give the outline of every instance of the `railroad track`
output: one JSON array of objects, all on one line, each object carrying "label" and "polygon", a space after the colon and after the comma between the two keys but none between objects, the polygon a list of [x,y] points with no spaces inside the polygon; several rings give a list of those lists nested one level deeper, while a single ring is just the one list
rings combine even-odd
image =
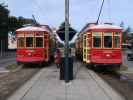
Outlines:
[{"label": "railroad track", "polygon": [[[86,71],[84,67],[84,70],[84,71],[88,73],[88,77],[89,75],[104,92],[108,97],[109,98],[111,99],[109,100],[112,100],[111,97],[105,90],[102,86],[100,86],[96,79],[91,75],[93,74],[90,74],[90,70],[91,71],[95,73],[108,84],[121,95],[123,96],[125,100],[132,100],[133,96],[133,77],[132,80],[130,76],[130,78],[125,74],[120,73],[117,71],[113,71],[103,70],[99,71],[92,69],[88,69],[88,72],[86,67]],[[83,64],[83,63],[79,65],[77,62],[77,69],[75,73],[76,73],[75,76],[76,78],[79,73],[81,69],[82,71],[83,69],[81,68],[86,66]],[[87,82],[86,84],[88,84]]]},{"label": "railroad track", "polygon": [[[105,71],[103,72],[96,72],[99,76],[100,77],[107,83],[112,87],[118,92],[125,97],[125,100],[132,100],[133,96],[133,79],[132,77],[132,80],[130,76],[129,78],[127,74],[120,73],[117,71]],[[131,75],[133,76],[133,74]]]},{"label": "railroad track", "polygon": [[[102,81],[102,78],[100,78],[99,74],[93,70],[89,69],[88,70],[84,64],[80,62],[81,63],[78,67],[76,71],[76,77],[75,75],[76,79],[83,79],[81,80],[85,82],[84,83],[88,89],[89,91],[91,88],[95,89],[93,88],[98,89],[99,87],[99,91],[103,92],[101,93],[106,97],[104,98],[108,98],[108,100],[114,100],[112,96],[120,98],[122,97],[119,93],[114,90],[116,89],[112,89],[109,84],[108,86],[106,83],[107,82]],[[91,87],[90,85],[92,84],[90,83],[91,81],[92,80],[95,87]],[[98,92],[94,95],[97,95],[99,92]],[[89,78],[90,81],[88,81]],[[111,91],[111,95],[110,93]],[[78,66],[78,63],[77,64]]]}]

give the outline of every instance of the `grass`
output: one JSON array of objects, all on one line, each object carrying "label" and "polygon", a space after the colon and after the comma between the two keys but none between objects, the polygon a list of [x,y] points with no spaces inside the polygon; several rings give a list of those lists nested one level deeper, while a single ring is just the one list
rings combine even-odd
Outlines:
[{"label": "grass", "polygon": [[125,65],[121,65],[120,70],[120,71],[124,71],[128,70],[128,66]]},{"label": "grass", "polygon": [[18,67],[18,65],[16,64],[12,64],[10,65],[9,65],[5,68],[8,70],[13,71],[17,69]]}]

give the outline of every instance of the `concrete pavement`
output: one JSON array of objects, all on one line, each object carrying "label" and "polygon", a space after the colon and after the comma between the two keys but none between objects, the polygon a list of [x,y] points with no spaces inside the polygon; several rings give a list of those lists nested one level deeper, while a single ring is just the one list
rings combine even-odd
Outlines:
[{"label": "concrete pavement", "polygon": [[57,68],[54,66],[53,66],[46,68],[43,69],[29,81],[17,91],[10,97],[9,96],[8,100],[125,100],[122,96],[115,91],[99,77],[93,72],[89,70],[83,66],[78,64],[79,65],[73,65],[75,66],[73,67],[78,66],[80,67],[74,69],[78,71],[75,73],[75,77],[77,77],[71,82],[67,84],[64,83],[64,81],[59,80],[59,69],[55,69]]}]

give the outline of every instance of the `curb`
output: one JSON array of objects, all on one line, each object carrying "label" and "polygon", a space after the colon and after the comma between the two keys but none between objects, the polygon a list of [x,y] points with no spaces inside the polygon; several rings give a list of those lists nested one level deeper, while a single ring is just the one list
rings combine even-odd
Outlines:
[{"label": "curb", "polygon": [[23,65],[19,65],[16,69],[10,71],[9,69],[9,72],[16,72],[20,70],[21,68],[22,70]]},{"label": "curb", "polygon": [[11,71],[4,69],[6,70],[0,71],[0,73],[9,73]]},{"label": "curb", "polygon": [[97,84],[104,92],[111,100],[125,100],[123,96],[121,95],[110,86],[101,78],[95,73],[93,71],[89,70],[88,72],[90,73],[91,77],[95,80]]}]

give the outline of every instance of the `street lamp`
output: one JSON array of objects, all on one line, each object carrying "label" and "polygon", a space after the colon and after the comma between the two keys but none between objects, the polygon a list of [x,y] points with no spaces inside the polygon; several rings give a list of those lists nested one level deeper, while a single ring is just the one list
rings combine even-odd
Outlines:
[{"label": "street lamp", "polygon": [[66,83],[69,82],[69,66],[68,68],[69,64],[68,54],[69,46],[69,0],[65,0],[65,74],[64,72],[65,76],[65,81]]}]

